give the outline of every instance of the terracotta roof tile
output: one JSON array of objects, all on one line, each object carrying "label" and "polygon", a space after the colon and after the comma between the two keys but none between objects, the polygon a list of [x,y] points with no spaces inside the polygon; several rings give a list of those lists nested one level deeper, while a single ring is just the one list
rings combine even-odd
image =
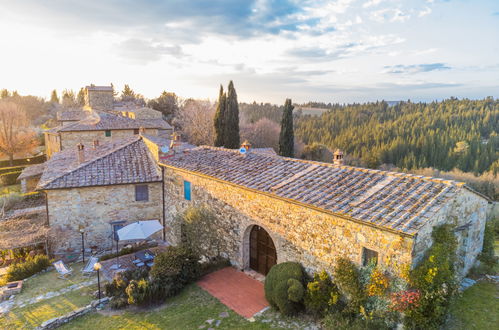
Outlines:
[{"label": "terracotta roof tile", "polygon": [[239,185],[303,203],[374,225],[409,234],[415,234],[429,219],[433,211],[439,208],[462,187],[462,183],[407,174],[374,170],[316,162],[304,161],[252,152],[245,155],[233,150],[204,146],[192,149],[185,153],[178,154],[164,161],[165,165],[200,173]]},{"label": "terracotta roof tile", "polygon": [[135,137],[110,142],[95,148],[85,148],[85,160],[82,164],[78,162],[76,149],[69,149],[56,153],[50,160],[46,162],[46,169],[43,174],[38,185],[37,189],[51,189],[120,184],[161,181],[161,172],[158,166],[152,157],[147,147],[140,137]]}]

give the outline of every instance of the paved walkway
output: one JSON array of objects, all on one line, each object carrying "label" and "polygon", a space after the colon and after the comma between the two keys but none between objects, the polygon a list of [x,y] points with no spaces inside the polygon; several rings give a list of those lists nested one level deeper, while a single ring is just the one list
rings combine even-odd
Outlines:
[{"label": "paved walkway", "polygon": [[263,283],[251,278],[244,273],[231,267],[228,267],[207,275],[197,282],[198,285],[237,313],[246,318],[250,318],[255,314],[261,311],[269,305],[265,298]]}]

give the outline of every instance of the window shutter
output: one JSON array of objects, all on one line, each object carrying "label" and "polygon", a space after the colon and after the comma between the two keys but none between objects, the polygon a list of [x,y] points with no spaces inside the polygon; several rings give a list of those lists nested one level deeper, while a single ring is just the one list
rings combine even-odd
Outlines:
[{"label": "window shutter", "polygon": [[184,181],[184,198],[189,201],[191,200],[191,183],[188,181]]}]

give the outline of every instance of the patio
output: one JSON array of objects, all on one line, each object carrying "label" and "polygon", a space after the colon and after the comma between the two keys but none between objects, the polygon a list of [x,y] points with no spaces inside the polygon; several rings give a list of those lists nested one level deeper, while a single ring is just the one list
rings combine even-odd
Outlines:
[{"label": "patio", "polygon": [[197,282],[200,287],[209,293],[238,314],[246,318],[250,318],[270,306],[265,298],[264,288],[263,283],[250,277],[243,272],[237,270],[231,267],[227,267],[207,275]]},{"label": "patio", "polygon": [[[132,262],[138,258],[135,255],[136,252],[125,255],[119,256],[119,258],[114,258],[110,259],[100,262],[102,266],[101,273],[107,281],[111,281],[117,273],[122,272],[127,270],[131,270],[138,269],[137,265]],[[151,248],[147,248],[155,255],[162,252],[169,246],[165,245],[155,247]],[[119,260],[120,269],[116,269],[114,265],[116,265]]]}]

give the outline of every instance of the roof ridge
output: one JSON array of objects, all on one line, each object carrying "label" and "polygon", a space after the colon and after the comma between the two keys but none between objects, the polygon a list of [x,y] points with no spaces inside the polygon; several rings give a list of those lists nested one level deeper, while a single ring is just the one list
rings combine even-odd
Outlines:
[{"label": "roof ridge", "polygon": [[90,161],[81,164],[70,171],[62,174],[49,181],[45,183],[40,187],[42,188],[62,178],[90,165],[96,162],[96,161],[104,158],[138,141],[142,139],[139,137],[135,137],[135,139],[134,139],[129,142],[124,144],[118,148],[116,149],[111,149],[111,150],[96,158]]},{"label": "roof ridge", "polygon": [[[427,176],[413,174],[402,172],[396,172],[383,170],[371,169],[367,168],[348,165],[338,165],[331,163],[287,157],[276,155],[284,160],[302,163],[313,164],[320,166],[349,169],[362,172],[369,173],[378,173],[391,176],[409,178],[416,179],[420,179],[424,181],[429,181],[444,184],[448,186],[461,187],[467,185],[463,182],[453,180]],[[239,153],[238,149],[230,149],[222,147],[218,147],[202,145],[195,149],[205,148],[213,150],[223,151],[235,153]],[[266,157],[271,157],[275,158],[275,155],[258,154],[259,156]]]}]

